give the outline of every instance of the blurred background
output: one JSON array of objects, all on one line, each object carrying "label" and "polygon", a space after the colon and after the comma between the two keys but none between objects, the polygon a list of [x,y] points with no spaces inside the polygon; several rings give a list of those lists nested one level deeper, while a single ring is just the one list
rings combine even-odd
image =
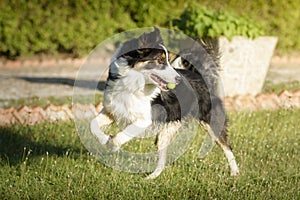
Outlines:
[{"label": "blurred background", "polygon": [[[249,1],[227,0],[221,1],[203,0],[199,1],[191,0],[184,0],[162,1],[154,0],[145,2],[141,0],[90,1],[64,0],[60,1],[44,0],[1,0],[0,6],[0,106],[4,108],[26,105],[32,106],[39,105],[46,106],[52,104],[58,105],[65,104],[70,104],[77,72],[91,51],[100,43],[118,33],[136,28],[157,26],[180,31],[193,38],[210,37],[216,38],[225,37],[230,41],[236,36],[242,36],[251,40],[263,36],[275,36],[278,40],[275,50],[271,52],[267,65],[266,73],[261,71],[263,79],[262,83],[253,82],[259,84],[259,91],[251,94],[255,96],[259,93],[274,93],[278,94],[284,90],[295,91],[300,88],[300,40],[299,36],[300,24],[299,0],[282,1],[278,0],[257,0]],[[99,65],[107,68],[111,54],[115,50],[113,46],[107,48]],[[95,94],[95,90],[88,87],[82,87],[80,91],[82,95]],[[98,104],[101,100],[102,83],[96,92],[100,96],[93,104]],[[89,82],[93,72],[85,72],[85,83]],[[261,72],[255,71],[253,77]],[[245,90],[242,94],[249,94]],[[229,47],[229,53],[233,50]],[[230,70],[228,74],[234,74]]]},{"label": "blurred background", "polygon": [[200,6],[212,11],[228,12],[236,16],[243,16],[252,20],[258,26],[262,27],[266,35],[279,36],[279,41],[276,50],[276,54],[282,55],[293,54],[300,51],[300,42],[299,35],[300,25],[299,21],[300,15],[299,10],[300,0],[289,0],[285,1],[275,0],[257,0],[249,1],[225,0],[220,3],[219,1],[203,0],[199,1],[191,0],[184,0],[162,1],[154,0],[145,2],[141,0],[131,1],[132,0],[98,1],[76,1],[66,0],[60,1],[42,0],[34,0],[30,1],[22,0],[2,0],[0,3],[0,29],[1,39],[0,56],[4,58],[11,59],[36,55],[54,56],[53,55],[78,57],[85,56],[100,42],[113,35],[120,32],[139,27],[159,26],[169,28],[174,28],[174,20],[179,19],[189,6],[195,6],[195,1]]}]

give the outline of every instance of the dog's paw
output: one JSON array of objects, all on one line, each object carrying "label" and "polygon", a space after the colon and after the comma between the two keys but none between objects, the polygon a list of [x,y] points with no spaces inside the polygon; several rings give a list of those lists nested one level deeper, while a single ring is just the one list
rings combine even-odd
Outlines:
[{"label": "dog's paw", "polygon": [[107,147],[110,151],[115,152],[119,151],[121,147],[121,145],[116,144],[114,141],[113,136],[110,136],[110,137],[106,144]]},{"label": "dog's paw", "polygon": [[239,174],[239,170],[233,170],[235,171],[231,171],[230,176],[238,176]]},{"label": "dog's paw", "polygon": [[110,137],[111,136],[106,135],[100,128],[96,118],[94,119],[90,122],[90,130],[93,134],[98,140],[101,144],[106,144],[108,141]]},{"label": "dog's paw", "polygon": [[146,177],[145,176],[145,180],[152,180],[158,177],[160,175],[158,174],[159,175],[152,173]]},{"label": "dog's paw", "polygon": [[156,178],[160,175],[163,170],[164,169],[157,168],[157,169],[145,178],[145,180],[151,180]]}]

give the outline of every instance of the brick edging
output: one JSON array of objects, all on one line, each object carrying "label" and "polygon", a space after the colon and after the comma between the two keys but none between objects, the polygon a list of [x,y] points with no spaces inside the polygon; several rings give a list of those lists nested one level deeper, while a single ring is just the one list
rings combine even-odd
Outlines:
[{"label": "brick edging", "polygon": [[[96,106],[90,104],[86,105],[78,104],[73,104],[71,108],[66,104],[58,106],[50,105],[44,109],[38,106],[33,107],[23,106],[19,108],[8,108],[6,109],[0,108],[0,126],[9,126],[15,124],[23,124],[34,125],[42,122],[49,121],[47,122],[66,121],[77,119],[75,118],[81,119],[94,117],[102,109],[102,105],[101,103]],[[241,111],[248,110],[252,111],[261,110],[274,110],[282,108],[288,109],[295,108],[300,108],[300,90],[294,92],[284,91],[277,95],[273,93],[269,94],[260,94],[256,96],[247,96],[225,97],[225,106],[227,110],[232,111]]]}]

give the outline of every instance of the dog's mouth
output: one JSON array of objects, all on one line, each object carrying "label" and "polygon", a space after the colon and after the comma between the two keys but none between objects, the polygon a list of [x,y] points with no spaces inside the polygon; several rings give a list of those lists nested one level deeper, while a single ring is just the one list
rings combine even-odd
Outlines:
[{"label": "dog's mouth", "polygon": [[158,86],[160,89],[165,91],[169,90],[168,85],[168,83],[160,77],[154,74],[151,74],[150,77]]}]

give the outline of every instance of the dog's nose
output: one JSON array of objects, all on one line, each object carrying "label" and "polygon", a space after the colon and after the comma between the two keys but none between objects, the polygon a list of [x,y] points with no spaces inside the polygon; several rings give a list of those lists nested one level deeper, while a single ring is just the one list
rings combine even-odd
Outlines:
[{"label": "dog's nose", "polygon": [[175,78],[176,84],[178,84],[182,81],[182,77],[180,76],[176,76]]}]

